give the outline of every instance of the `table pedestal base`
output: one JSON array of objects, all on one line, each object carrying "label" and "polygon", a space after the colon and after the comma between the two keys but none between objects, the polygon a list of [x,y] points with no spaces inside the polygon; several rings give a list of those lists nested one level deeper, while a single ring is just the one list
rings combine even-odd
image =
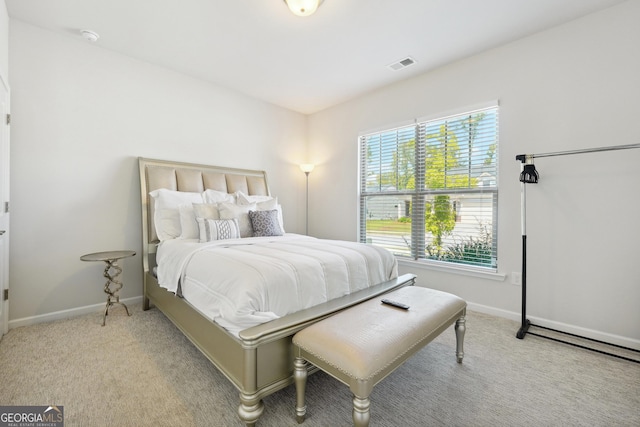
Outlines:
[{"label": "table pedestal base", "polygon": [[[106,317],[108,314],[109,308],[115,304],[119,304],[124,307],[128,316],[130,316],[127,306],[123,303],[119,301],[119,290],[123,287],[123,283],[119,280],[121,275],[122,269],[117,263],[117,259],[107,259],[109,260],[104,260],[107,265],[105,268],[103,275],[107,280],[104,287],[104,292],[107,293],[107,301],[103,316],[102,326],[105,326],[106,322]],[[110,268],[115,270],[113,275],[110,274]],[[115,289],[111,289],[111,285],[115,285]]]}]

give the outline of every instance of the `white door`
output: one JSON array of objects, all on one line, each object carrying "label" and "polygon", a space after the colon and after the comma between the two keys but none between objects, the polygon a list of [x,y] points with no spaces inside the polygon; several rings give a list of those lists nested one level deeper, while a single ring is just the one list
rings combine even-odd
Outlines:
[{"label": "white door", "polygon": [[9,240],[10,236],[9,229],[9,167],[10,163],[9,124],[9,114],[10,108],[8,83],[0,76],[0,123],[0,339],[8,330],[8,301],[4,296],[8,295],[9,281]]}]

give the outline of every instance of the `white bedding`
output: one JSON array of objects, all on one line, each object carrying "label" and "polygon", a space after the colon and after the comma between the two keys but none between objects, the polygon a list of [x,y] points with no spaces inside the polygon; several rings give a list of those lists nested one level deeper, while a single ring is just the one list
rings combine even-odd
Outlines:
[{"label": "white bedding", "polygon": [[158,278],[159,285],[183,297],[204,315],[215,321],[236,336],[242,330],[397,277],[397,261],[389,251],[374,246],[351,242],[319,239],[295,234],[287,234],[279,237],[256,237],[200,243],[196,240],[176,239],[162,242],[157,250]]}]

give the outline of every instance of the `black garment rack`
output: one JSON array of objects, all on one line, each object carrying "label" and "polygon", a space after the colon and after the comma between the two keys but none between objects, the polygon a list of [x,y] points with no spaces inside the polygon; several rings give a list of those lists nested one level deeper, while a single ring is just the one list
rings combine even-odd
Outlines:
[{"label": "black garment rack", "polygon": [[521,162],[521,171],[520,175],[521,189],[521,217],[522,239],[522,265],[521,274],[522,296],[521,326],[515,335],[519,339],[524,339],[527,333],[536,336],[618,358],[637,363],[640,363],[640,360],[638,360],[573,342],[547,336],[529,331],[529,327],[533,326],[566,335],[587,340],[593,342],[634,352],[640,353],[640,350],[622,346],[562,331],[533,324],[526,317],[526,241],[527,237],[526,232],[526,184],[534,184],[538,182],[539,176],[532,159],[538,158],[610,151],[640,148],[640,144],[623,145],[614,146],[535,154],[521,154],[516,156],[516,160]]}]

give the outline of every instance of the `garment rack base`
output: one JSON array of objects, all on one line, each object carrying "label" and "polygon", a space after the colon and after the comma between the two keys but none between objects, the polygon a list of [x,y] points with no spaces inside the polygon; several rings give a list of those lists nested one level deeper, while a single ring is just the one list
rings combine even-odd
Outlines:
[{"label": "garment rack base", "polygon": [[561,343],[613,357],[640,364],[640,359],[635,359],[610,352],[568,341],[529,331],[530,327],[534,327],[581,339],[619,349],[636,353],[640,356],[640,350],[635,349],[586,337],[579,335],[542,326],[533,324],[527,319],[518,331],[516,335],[517,339],[523,339],[528,334]]}]

